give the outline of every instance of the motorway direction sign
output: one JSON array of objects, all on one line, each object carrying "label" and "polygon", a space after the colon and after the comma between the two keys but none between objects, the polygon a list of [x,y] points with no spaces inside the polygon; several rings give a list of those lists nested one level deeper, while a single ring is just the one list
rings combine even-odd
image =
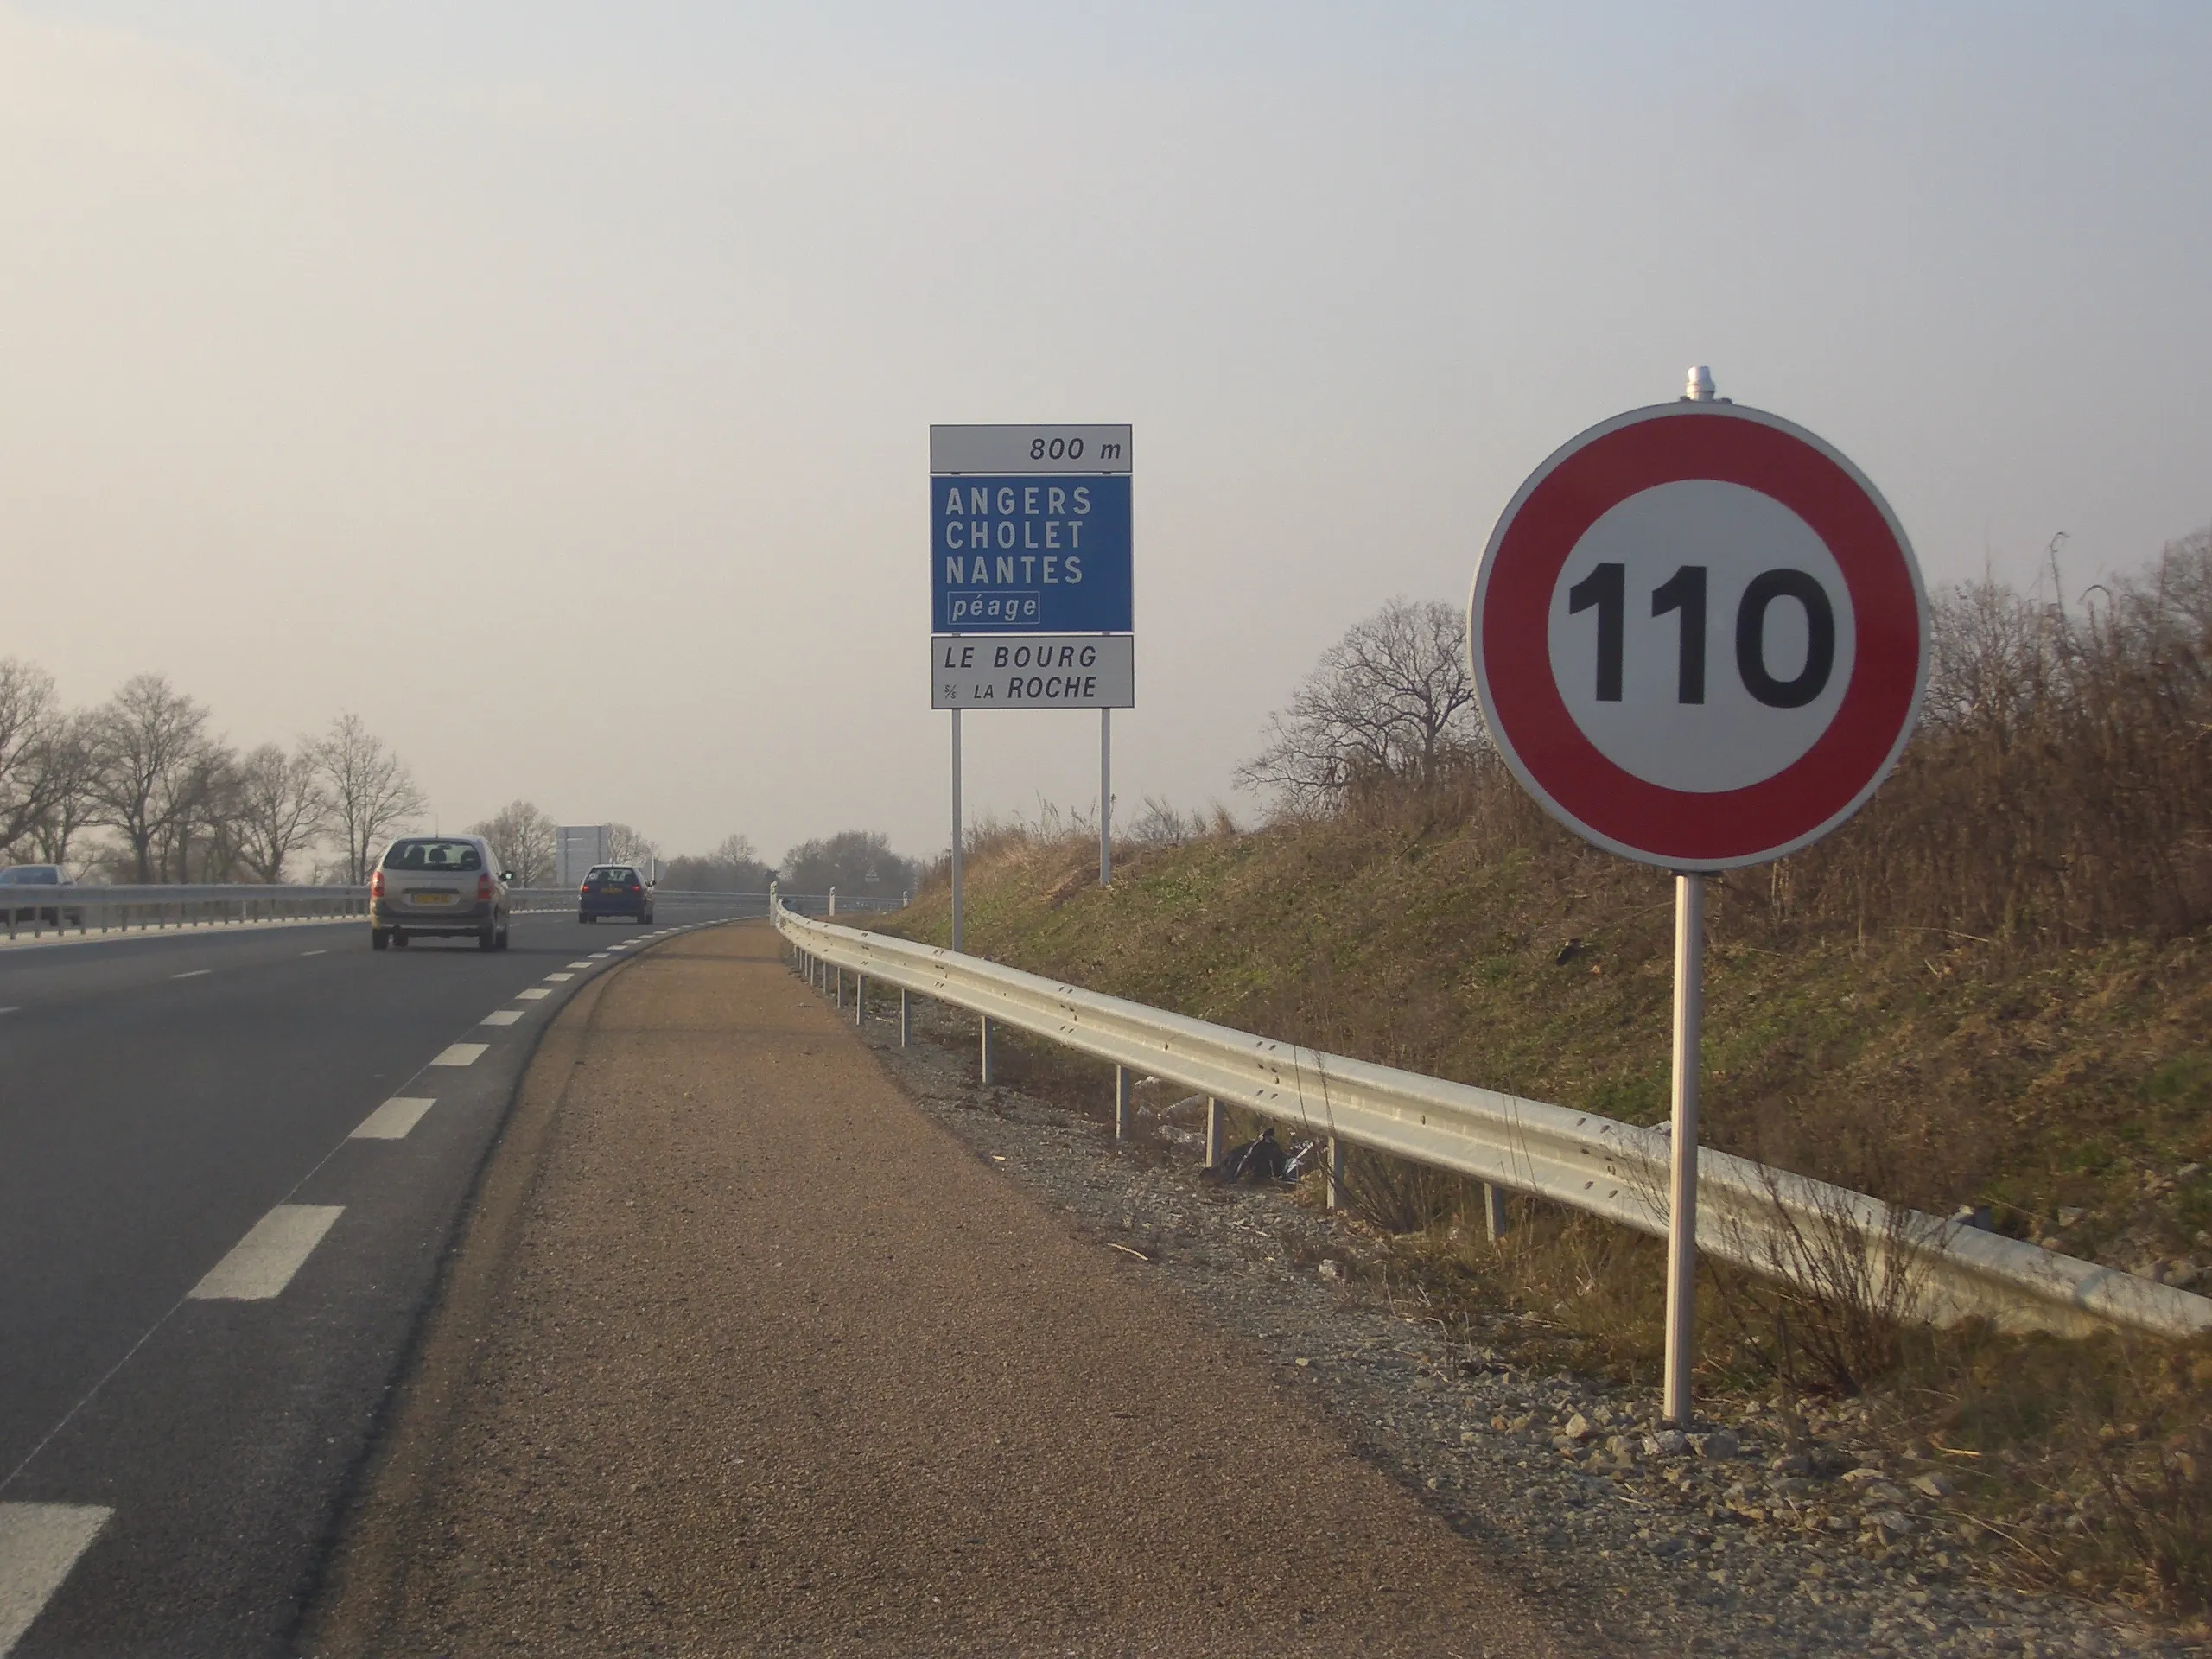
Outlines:
[{"label": "motorway direction sign", "polygon": [[1128,632],[1133,626],[1131,480],[1127,475],[997,474],[932,475],[931,481],[932,629],[943,632]]},{"label": "motorway direction sign", "polygon": [[1130,634],[1110,635],[1029,635],[995,638],[938,635],[931,639],[932,709],[1112,709],[1135,706],[1134,641]]},{"label": "motorway direction sign", "polygon": [[1773,415],[1722,401],[1687,401],[1630,411],[1592,427],[1557,450],[1521,486],[1494,528],[1474,581],[1467,637],[1481,704],[1494,740],[1522,784],[1557,817],[1589,840],[1630,858],[1680,871],[1713,871],[1777,859],[1831,831],[1866,800],[1899,755],[1916,720],[1927,666],[1927,606],[1916,561],[1895,513],[1849,460],[1811,433]]}]

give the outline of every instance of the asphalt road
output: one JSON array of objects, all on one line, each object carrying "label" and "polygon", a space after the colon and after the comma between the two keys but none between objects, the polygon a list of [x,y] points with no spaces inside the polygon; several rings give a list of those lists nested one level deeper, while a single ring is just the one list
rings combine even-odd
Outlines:
[{"label": "asphalt road", "polygon": [[217,930],[0,952],[0,1657],[282,1653],[468,1195],[538,1033],[572,992],[657,936],[713,919],[664,904],[653,926],[577,924],[572,914],[516,916],[507,952],[442,940],[372,954],[365,923]]}]

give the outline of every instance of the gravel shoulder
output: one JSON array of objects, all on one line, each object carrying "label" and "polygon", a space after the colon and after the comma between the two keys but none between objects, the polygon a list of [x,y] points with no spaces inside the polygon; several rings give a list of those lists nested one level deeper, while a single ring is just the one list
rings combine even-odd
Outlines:
[{"label": "gravel shoulder", "polygon": [[[1689,1436],[1662,1434],[1654,1395],[1535,1363],[1526,1316],[1501,1309],[1474,1341],[1452,1339],[1389,1265],[1389,1250],[1277,1189],[1218,1188],[1199,1179],[1201,1103],[1141,1081],[1136,1092],[1147,1147],[1117,1147],[1109,1125],[1004,1086],[978,1087],[974,1016],[914,999],[912,1045],[900,1047],[895,994],[880,995],[862,1033],[913,1100],[995,1172],[1051,1209],[1093,1248],[1125,1248],[1135,1274],[1191,1305],[1193,1318],[1249,1343],[1299,1402],[1479,1549],[1563,1627],[1599,1633],[1602,1650],[1739,1655],[2180,1655],[2207,1651],[2194,1637],[2066,1597],[2017,1593],[1987,1573],[1986,1535],[1945,1504],[1942,1481],[1896,1466],[1846,1405],[1810,1427],[1754,1411]],[[1273,1429],[1255,1411],[1247,1437],[1262,1456]]]},{"label": "gravel shoulder", "polygon": [[900,1085],[848,1024],[781,966],[773,934],[748,925],[692,934],[650,951],[582,999],[548,1033],[301,1646],[314,1654],[912,1653],[1529,1655],[1649,1651],[1629,1620],[1498,1569],[1491,1546],[1350,1436],[1311,1367],[1278,1362],[1272,1343],[1181,1295],[1141,1244],[1070,1224],[1062,1193],[1033,1173],[1054,1135],[1103,1183],[1122,1179],[1110,1146],[1049,1125],[983,1150],[951,1120],[1016,1121]]}]

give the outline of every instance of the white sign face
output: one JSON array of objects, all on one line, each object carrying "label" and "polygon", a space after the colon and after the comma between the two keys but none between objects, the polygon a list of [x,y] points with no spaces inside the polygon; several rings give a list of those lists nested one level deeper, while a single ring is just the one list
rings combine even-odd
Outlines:
[{"label": "white sign face", "polygon": [[930,471],[932,474],[1130,474],[1132,426],[1108,424],[1017,425],[931,425]]},{"label": "white sign face", "polygon": [[1554,585],[1549,619],[1550,658],[1560,696],[1577,728],[1605,758],[1633,776],[1669,791],[1712,793],[1749,787],[1781,772],[1808,753],[1834,719],[1854,668],[1856,634],[1850,591],[1831,552],[1808,524],[1775,498],[1736,484],[1705,479],[1673,481],[1638,493],[1605,512],[1578,540]]},{"label": "white sign face", "polygon": [[1078,634],[1075,635],[936,635],[931,639],[931,690],[933,709],[1125,709],[1135,706],[1133,636]]}]

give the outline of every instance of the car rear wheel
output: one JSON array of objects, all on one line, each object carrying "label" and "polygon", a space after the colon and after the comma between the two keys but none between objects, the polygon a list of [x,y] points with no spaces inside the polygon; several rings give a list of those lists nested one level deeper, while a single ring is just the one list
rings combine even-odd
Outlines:
[{"label": "car rear wheel", "polygon": [[480,950],[491,951],[496,948],[498,942],[498,931],[493,924],[486,923],[478,930],[477,938]]},{"label": "car rear wheel", "polygon": [[371,936],[372,949],[375,950],[383,950],[387,949],[391,942],[390,930],[372,927]]},{"label": "car rear wheel", "polygon": [[510,939],[509,925],[503,925],[498,929],[496,949],[504,951],[509,948]]},{"label": "car rear wheel", "polygon": [[409,936],[402,930],[394,928],[391,931],[391,942],[396,948],[406,948],[410,943]]}]

